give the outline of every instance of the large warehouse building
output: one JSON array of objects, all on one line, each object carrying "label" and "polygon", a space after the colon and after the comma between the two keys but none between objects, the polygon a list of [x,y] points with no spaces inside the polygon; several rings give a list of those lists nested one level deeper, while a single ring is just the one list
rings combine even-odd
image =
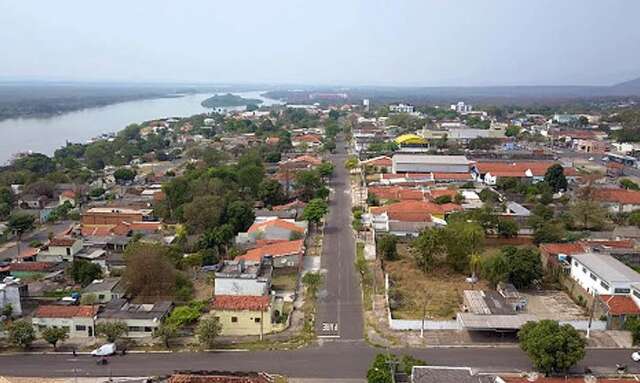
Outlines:
[{"label": "large warehouse building", "polygon": [[471,163],[465,156],[459,155],[432,155],[410,154],[395,154],[392,159],[392,173],[469,173],[469,167]]}]

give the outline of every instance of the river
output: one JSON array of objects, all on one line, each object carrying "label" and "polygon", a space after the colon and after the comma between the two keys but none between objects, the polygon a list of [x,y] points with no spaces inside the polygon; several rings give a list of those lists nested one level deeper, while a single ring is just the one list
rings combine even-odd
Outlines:
[{"label": "river", "polygon": [[[207,112],[212,110],[202,106],[200,102],[216,93],[200,93],[176,97],[140,100],[117,103],[102,107],[90,108],[45,118],[19,118],[0,121],[0,164],[6,164],[16,153],[29,151],[43,153],[51,156],[57,148],[65,145],[67,141],[83,143],[89,139],[105,133],[117,132],[130,124],[166,117],[187,117],[195,114]],[[264,102],[260,105],[268,106],[281,103],[280,101],[263,97],[259,90],[249,92],[233,92],[233,94],[246,98],[258,98]]]}]

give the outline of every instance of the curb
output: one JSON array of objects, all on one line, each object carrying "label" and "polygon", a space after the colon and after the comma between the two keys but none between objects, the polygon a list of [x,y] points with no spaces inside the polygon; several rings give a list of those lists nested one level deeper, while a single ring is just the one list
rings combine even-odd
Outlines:
[{"label": "curb", "polygon": [[[154,351],[150,350],[149,351],[141,350],[131,350],[126,352],[126,354],[169,354],[185,352],[211,353],[216,352],[248,352],[252,350],[246,349],[208,349],[203,351],[179,350],[174,351],[168,350],[158,350]],[[53,355],[73,355],[73,352],[53,352],[43,351],[41,352],[20,352],[0,353],[0,357],[7,356]],[[88,356],[92,354],[89,352],[76,352],[76,356]],[[120,354],[110,356],[121,356]]]}]

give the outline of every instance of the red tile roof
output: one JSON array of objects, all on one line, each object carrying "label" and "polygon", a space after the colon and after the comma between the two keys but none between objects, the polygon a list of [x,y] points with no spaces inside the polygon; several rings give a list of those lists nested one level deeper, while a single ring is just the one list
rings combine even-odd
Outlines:
[{"label": "red tile roof", "polygon": [[586,240],[581,242],[589,246],[593,245],[597,245],[605,247],[621,249],[631,249],[635,247],[634,241],[629,239],[624,240]]},{"label": "red tile roof", "polygon": [[[481,161],[476,164],[476,168],[483,174],[490,173],[494,176],[505,177],[524,177],[527,170],[530,170],[533,175],[539,177],[544,176],[548,168],[557,163],[556,162],[550,161],[531,161],[509,162],[487,162]],[[564,167],[564,174],[568,176],[575,176],[576,172],[574,168]]]},{"label": "red tile roof", "polygon": [[70,190],[66,190],[62,192],[61,195],[68,198],[75,199],[76,195],[76,193],[74,191]]},{"label": "red tile roof", "polygon": [[315,134],[306,134],[304,135],[300,135],[292,138],[292,141],[307,142],[312,142],[317,143],[321,142],[321,137]]},{"label": "red tile roof", "polygon": [[270,255],[274,257],[279,257],[293,255],[302,255],[304,248],[304,240],[297,240],[293,241],[288,241],[278,242],[251,249],[241,256],[237,257],[237,259],[241,259],[253,261],[260,261],[263,256]]},{"label": "red tile roof", "polygon": [[95,236],[100,237],[109,236],[112,232],[113,228],[117,225],[82,225],[81,231],[81,235],[84,237],[91,236]]},{"label": "red tile roof", "polygon": [[262,231],[269,227],[277,227],[300,233],[304,233],[305,229],[291,222],[281,219],[272,219],[274,220],[269,220],[259,223],[254,223],[248,230],[249,234],[258,231]]},{"label": "red tile roof", "polygon": [[69,237],[55,237],[50,240],[49,246],[66,247],[71,247],[77,240],[77,239]]},{"label": "red tile roof", "polygon": [[54,265],[53,263],[45,262],[18,262],[14,263],[10,263],[9,267],[11,271],[20,272],[44,272],[52,268]]},{"label": "red tile roof", "polygon": [[76,306],[54,305],[42,305],[37,308],[34,314],[34,317],[47,318],[62,318],[85,317],[94,317],[98,311],[98,307],[94,306]]},{"label": "red tile roof", "polygon": [[212,300],[212,308],[220,310],[240,310],[263,311],[267,311],[270,304],[270,296],[267,295],[263,296],[250,296],[228,295],[216,295]]},{"label": "red tile roof", "polygon": [[633,300],[630,296],[616,295],[598,295],[599,299],[605,304],[610,315],[618,316],[619,315],[636,315],[640,314],[640,309]]},{"label": "red tile roof", "polygon": [[400,186],[385,186],[381,187],[371,187],[367,190],[369,194],[373,194],[377,197],[381,199],[390,200],[396,200],[400,201],[407,200],[415,200],[419,201],[424,199],[424,194],[421,190],[405,188]]},{"label": "red tile roof", "polygon": [[545,243],[540,245],[540,249],[545,252],[549,254],[563,254],[570,255],[582,253],[586,251],[585,246],[580,243]]},{"label": "red tile roof", "polygon": [[458,193],[458,189],[433,189],[429,191],[431,198],[431,199],[435,200],[439,197],[444,196],[449,196],[453,199]]},{"label": "red tile roof", "polygon": [[373,166],[382,167],[391,167],[392,165],[392,160],[390,157],[386,156],[380,156],[378,157],[373,158],[363,161],[362,160],[362,164],[373,165]]},{"label": "red tile roof", "polygon": [[403,201],[380,207],[373,207],[370,209],[372,214],[377,215],[387,212],[390,218],[396,220],[412,222],[431,221],[431,215],[442,215],[452,211],[462,210],[461,206],[451,203],[440,205],[431,202],[423,201],[408,201]]},{"label": "red tile roof", "polygon": [[447,180],[458,181],[472,181],[473,179],[470,173],[452,173],[436,172],[432,174],[434,180],[443,181]]},{"label": "red tile roof", "polygon": [[598,189],[594,191],[594,199],[604,202],[613,202],[623,204],[627,204],[636,205],[640,204],[640,191],[629,190],[625,189],[618,189],[610,188],[606,189]]},{"label": "red tile roof", "polygon": [[304,208],[306,205],[306,203],[297,199],[289,203],[282,205],[273,206],[272,209],[274,211],[280,211],[294,209]]}]

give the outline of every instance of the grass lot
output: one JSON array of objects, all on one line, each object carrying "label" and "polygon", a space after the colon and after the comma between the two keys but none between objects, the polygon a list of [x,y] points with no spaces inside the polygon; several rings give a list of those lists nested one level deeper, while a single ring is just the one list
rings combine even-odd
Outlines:
[{"label": "grass lot", "polygon": [[486,281],[481,281],[472,286],[465,281],[466,275],[456,273],[445,267],[439,267],[426,274],[417,268],[407,244],[398,244],[399,259],[395,261],[385,261],[385,267],[390,279],[393,292],[390,297],[396,296],[399,306],[391,311],[395,319],[421,319],[426,302],[426,318],[440,320],[453,319],[460,308],[463,298],[463,291],[467,289],[481,289],[487,287]]},{"label": "grass lot", "polygon": [[294,268],[286,268],[284,269],[275,269],[273,275],[272,282],[272,286],[274,290],[287,291],[292,291],[296,289],[297,280],[298,276],[298,271]]}]

